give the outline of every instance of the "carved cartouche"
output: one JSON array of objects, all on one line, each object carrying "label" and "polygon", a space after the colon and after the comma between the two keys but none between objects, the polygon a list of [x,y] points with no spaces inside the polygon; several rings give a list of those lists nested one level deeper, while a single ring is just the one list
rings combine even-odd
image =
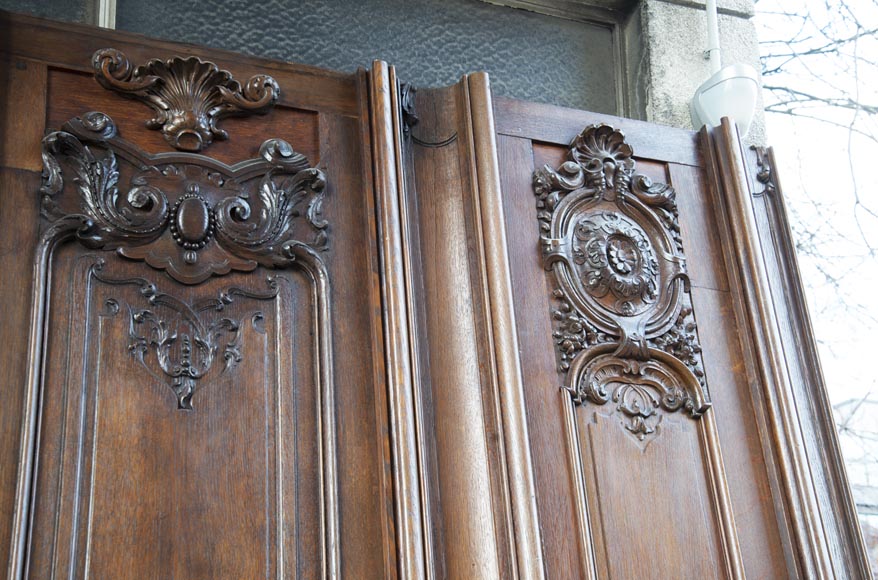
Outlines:
[{"label": "carved cartouche", "polygon": [[626,429],[641,440],[655,431],[663,412],[685,411],[696,418],[707,409],[706,386],[689,291],[674,190],[635,172],[633,151],[621,132],[607,125],[587,127],[571,144],[567,160],[557,170],[546,166],[533,174],[544,266],[553,273],[558,308],[553,309],[554,336],[560,371],[566,375],[566,387],[576,403],[614,404]]}]

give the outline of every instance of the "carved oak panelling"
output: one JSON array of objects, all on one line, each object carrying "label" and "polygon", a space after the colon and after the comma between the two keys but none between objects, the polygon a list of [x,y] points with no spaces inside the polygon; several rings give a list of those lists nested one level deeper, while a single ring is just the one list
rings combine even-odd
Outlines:
[{"label": "carved oak panelling", "polygon": [[[198,284],[212,275],[226,274],[232,270],[251,271],[258,265],[281,267],[295,261],[300,253],[314,254],[327,246],[326,222],[321,217],[325,180],[322,171],[309,167],[307,159],[281,140],[269,139],[259,149],[260,157],[229,166],[198,154],[177,153],[149,155],[119,137],[112,119],[100,112],[90,112],[65,124],[63,130],[51,133],[43,139],[44,181],[42,189],[44,215],[51,220],[68,220],[78,239],[89,248],[115,249],[120,256],[145,262],[185,284]],[[72,179],[80,203],[77,209],[69,201],[59,206],[65,173]],[[117,156],[127,161],[127,186],[120,192],[120,169]]]},{"label": "carved oak panelling", "polygon": [[708,408],[707,391],[690,297],[674,191],[667,184],[653,183],[647,176],[636,173],[632,149],[622,133],[605,124],[587,127],[571,144],[567,160],[556,170],[546,166],[534,173],[544,266],[554,273],[556,307],[552,313],[559,370],[566,374],[566,386],[576,403],[614,404],[627,430],[641,440],[654,433],[663,413],[682,411],[697,419]]},{"label": "carved oak panelling", "polygon": [[129,341],[127,347],[129,352],[151,376],[160,381],[171,380],[169,386],[175,395],[180,409],[192,410],[192,397],[200,380],[209,374],[217,357],[223,360],[222,373],[233,371],[243,358],[241,341],[242,321],[250,322],[255,330],[263,333],[262,324],[265,314],[260,310],[246,313],[244,317],[231,317],[226,314],[227,307],[240,298],[261,301],[272,300],[278,296],[277,280],[268,277],[266,291],[258,292],[232,287],[223,290],[215,297],[203,298],[191,304],[174,296],[159,291],[155,283],[143,278],[115,279],[106,278],[95,272],[94,277],[109,285],[128,285],[137,287],[143,302],[135,305],[113,298],[108,298],[105,305],[112,316],[123,309],[127,311]]},{"label": "carved oak panelling", "polygon": [[[322,549],[333,550],[333,539],[325,534],[327,511],[322,484],[327,456],[322,448],[319,334],[311,333],[317,320],[308,276],[296,271],[273,273],[263,269],[185,288],[160,275],[155,286],[148,267],[67,245],[58,248],[51,304],[53,333],[48,339],[44,390],[46,402],[34,527],[43,543],[35,545],[31,562],[32,576],[127,578],[134,569],[139,577],[189,576],[198,569],[207,577],[321,577]],[[197,324],[175,310],[190,307],[206,324],[225,319],[239,323],[234,331],[225,322],[215,325],[220,345],[214,366],[196,380],[195,412],[176,411],[180,394],[171,392],[169,377],[160,367],[158,344],[143,354],[131,331],[152,341],[162,334],[131,318],[150,310],[178,337],[166,357],[181,369],[184,332],[195,336]],[[223,347],[234,340],[240,360]],[[211,550],[190,538],[210,539]],[[127,278],[133,271],[146,273],[142,279]],[[201,368],[202,358],[193,356],[193,364]]]},{"label": "carved oak panelling", "polygon": [[[36,538],[28,562],[37,577],[57,575],[123,577],[133,570],[158,577],[185,576],[196,568],[211,577],[249,577],[257,568],[273,578],[289,575],[337,577],[340,564],[329,277],[323,254],[328,242],[328,224],[321,217],[326,177],[286,142],[270,138],[259,147],[259,157],[229,165],[195,153],[148,154],[121,138],[109,116],[95,111],[73,119],[43,139],[42,232],[36,258],[36,295],[31,350],[46,347],[29,380],[48,403],[27,408],[46,427],[32,450],[41,470],[36,488],[20,476],[17,495],[36,498],[32,526],[15,532]],[[188,539],[198,537],[217,547],[215,553],[188,552]]]},{"label": "carved oak panelling", "polygon": [[106,88],[146,103],[154,110],[155,116],[145,124],[150,129],[160,130],[168,143],[179,150],[197,152],[209,146],[214,140],[228,140],[228,133],[218,127],[217,123],[225,117],[267,113],[279,99],[280,89],[275,80],[267,75],[254,75],[242,86],[228,71],[220,70],[216,65],[193,56],[188,58],[175,57],[166,61],[154,59],[141,66],[134,67],[123,52],[110,48],[95,51],[92,60],[96,80]]}]

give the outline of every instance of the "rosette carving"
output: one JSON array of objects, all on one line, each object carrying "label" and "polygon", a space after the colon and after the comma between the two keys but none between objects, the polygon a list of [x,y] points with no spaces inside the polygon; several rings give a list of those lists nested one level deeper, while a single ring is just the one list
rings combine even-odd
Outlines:
[{"label": "rosette carving", "polygon": [[641,440],[654,432],[661,413],[684,410],[696,418],[708,408],[705,380],[689,291],[674,190],[666,184],[653,183],[647,176],[635,173],[633,151],[622,133],[605,124],[587,128],[571,142],[567,160],[557,169],[544,166],[533,174],[545,269],[552,271],[558,287],[554,296],[561,305],[553,311],[559,370],[567,375],[567,387],[576,403],[615,404],[626,428]]},{"label": "rosette carving", "polygon": [[145,123],[148,128],[160,130],[169,144],[180,150],[198,152],[211,144],[214,139],[227,140],[229,134],[216,124],[225,117],[268,113],[280,96],[279,86],[272,77],[265,75],[254,75],[242,86],[228,71],[220,70],[215,64],[192,57],[187,58],[175,57],[166,61],[154,59],[141,66],[134,67],[123,52],[108,48],[96,51],[92,58],[96,80],[104,87],[145,103],[153,109],[155,116]]},{"label": "rosette carving", "polygon": [[[229,166],[198,154],[181,153],[149,155],[119,137],[111,119],[103,113],[93,112],[67,122],[61,131],[53,132],[43,139],[43,215],[54,222],[66,218],[68,222],[78,224],[74,236],[89,248],[114,249],[120,256],[145,262],[185,284],[196,284],[213,275],[223,275],[233,270],[250,271],[258,266],[281,267],[291,264],[301,252],[316,253],[327,247],[327,223],[321,215],[326,182],[321,170],[310,167],[307,159],[282,140],[266,140],[259,149],[259,157]],[[66,176],[76,190],[76,197],[64,195]],[[126,181],[120,178],[119,158],[125,161]],[[80,217],[72,222],[70,216]]]}]

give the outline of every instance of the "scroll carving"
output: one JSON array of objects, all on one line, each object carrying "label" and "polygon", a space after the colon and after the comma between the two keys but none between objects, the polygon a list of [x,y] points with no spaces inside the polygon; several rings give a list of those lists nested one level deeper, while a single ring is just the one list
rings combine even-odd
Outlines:
[{"label": "scroll carving", "polygon": [[[143,278],[116,280],[99,275],[104,263],[101,259],[92,270],[95,278],[108,285],[137,285],[146,307],[138,307],[126,304],[129,322],[129,338],[128,351],[150,375],[160,382],[170,381],[169,387],[175,394],[179,409],[192,410],[192,399],[202,378],[209,374],[217,358],[223,359],[222,373],[230,372],[243,360],[240,339],[244,326],[241,319],[224,316],[227,307],[240,297],[263,302],[274,299],[278,293],[278,285],[273,277],[267,279],[267,292],[259,293],[232,287],[222,292],[215,298],[203,299],[191,304],[158,290],[156,284]],[[261,325],[265,315],[258,309],[247,316],[256,332],[264,332]],[[119,300],[112,298],[105,303],[108,315],[115,317],[123,307]]]},{"label": "scroll carving", "polygon": [[[296,260],[297,254],[323,251],[327,245],[327,223],[321,216],[326,180],[321,170],[310,167],[306,158],[278,139],[266,140],[259,149],[259,157],[229,166],[198,154],[180,153],[149,155],[119,137],[112,120],[103,113],[93,112],[67,122],[61,131],[51,133],[43,139],[44,176],[41,190],[43,215],[54,223],[63,218],[76,225],[75,235],[87,248],[112,249],[125,258],[143,261],[184,284],[196,284],[214,275],[223,275],[233,270],[250,271],[258,266],[283,267]],[[78,208],[73,203],[73,196],[64,196],[65,174],[77,192]],[[119,158],[123,159],[128,180],[121,180]]]},{"label": "scroll carving", "polygon": [[254,75],[242,86],[230,73],[196,57],[183,58],[175,57],[166,61],[154,59],[141,66],[134,67],[123,52],[108,48],[96,51],[92,58],[96,81],[106,88],[146,103],[154,110],[155,116],[145,124],[148,128],[160,130],[169,144],[180,150],[198,152],[210,145],[214,139],[223,140],[228,139],[228,133],[216,125],[225,117],[267,113],[279,98],[280,90],[275,80],[267,75]]},{"label": "scroll carving", "polygon": [[415,94],[418,90],[410,83],[401,83],[399,87],[400,105],[402,116],[403,131],[407,135],[410,133],[412,128],[418,124],[419,120],[415,106]]},{"label": "scroll carving", "polygon": [[750,146],[755,151],[758,170],[756,176],[757,181],[764,186],[762,190],[753,194],[757,197],[764,195],[772,195],[776,193],[777,187],[774,180],[773,172],[770,157],[766,148],[758,146]]},{"label": "scroll carving", "polygon": [[587,128],[572,141],[567,159],[557,170],[546,166],[534,173],[543,260],[558,286],[553,295],[558,304],[552,312],[559,371],[566,374],[566,387],[578,405],[587,401],[596,405],[614,404],[625,428],[641,441],[654,433],[663,413],[682,411],[697,419],[709,406],[694,315],[692,310],[674,192],[667,184],[653,183],[647,176],[635,173],[633,151],[622,133],[605,124]]}]

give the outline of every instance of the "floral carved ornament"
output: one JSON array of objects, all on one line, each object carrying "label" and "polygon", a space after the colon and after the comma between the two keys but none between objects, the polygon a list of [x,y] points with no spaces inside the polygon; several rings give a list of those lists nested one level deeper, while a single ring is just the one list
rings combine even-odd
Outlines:
[{"label": "floral carved ornament", "polygon": [[545,166],[534,173],[543,262],[555,282],[554,339],[560,372],[566,374],[566,388],[577,404],[613,405],[625,428],[641,441],[654,434],[663,413],[682,411],[697,419],[709,406],[700,348],[691,304],[674,190],[667,185],[655,183],[635,171],[633,151],[622,133],[607,125],[589,126],[571,142],[567,160],[556,169]]}]

